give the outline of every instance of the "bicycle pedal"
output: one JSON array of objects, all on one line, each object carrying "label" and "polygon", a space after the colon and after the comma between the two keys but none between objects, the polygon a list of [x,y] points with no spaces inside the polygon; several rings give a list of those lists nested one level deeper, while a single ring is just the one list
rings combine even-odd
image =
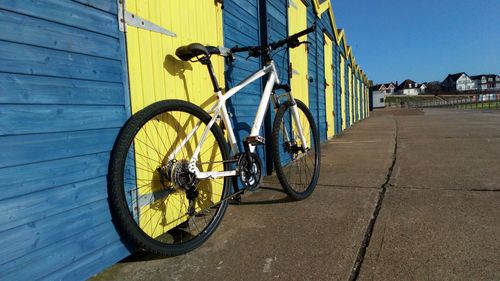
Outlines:
[{"label": "bicycle pedal", "polygon": [[235,204],[240,205],[242,201],[242,197],[241,194],[238,194],[232,197],[233,201]]},{"label": "bicycle pedal", "polygon": [[265,143],[265,138],[261,136],[249,136],[245,138],[244,141],[245,142],[249,144],[256,145],[264,145]]}]

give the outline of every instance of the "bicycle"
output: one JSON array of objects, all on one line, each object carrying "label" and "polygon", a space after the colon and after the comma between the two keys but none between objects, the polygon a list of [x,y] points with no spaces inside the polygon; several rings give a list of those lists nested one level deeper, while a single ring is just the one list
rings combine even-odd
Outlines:
[{"label": "bicycle", "polygon": [[[314,31],[317,27],[313,26],[303,31],[265,46],[236,47],[232,48],[205,46],[195,43],[177,48],[176,55],[184,61],[199,62],[206,65],[218,100],[208,113],[194,104],[180,100],[164,100],[149,105],[132,116],[119,133],[111,155],[108,187],[109,199],[114,218],[125,237],[136,246],[153,253],[168,256],[180,255],[196,248],[206,241],[219,225],[228,205],[228,199],[238,197],[246,190],[254,190],[260,186],[263,176],[261,160],[255,152],[256,146],[264,144],[265,140],[259,134],[269,101],[273,101],[276,114],[273,124],[271,147],[276,175],[285,192],[294,200],[302,200],[311,195],[317,183],[320,170],[320,151],[318,130],[310,112],[304,103],[294,98],[288,85],[281,85],[271,53],[284,46],[294,48],[306,42],[300,42],[298,38]],[[250,134],[243,142],[244,152],[239,151],[225,102],[243,88],[266,75],[268,77]],[[219,55],[234,60],[234,53],[248,52],[249,57],[264,57],[265,66],[224,93],[218,84],[210,59],[212,55]],[[276,95],[277,90],[285,90],[286,94]],[[222,126],[227,132],[227,142],[223,131]],[[241,190],[237,183],[239,178],[242,185]],[[233,183],[234,192],[230,192]]]}]

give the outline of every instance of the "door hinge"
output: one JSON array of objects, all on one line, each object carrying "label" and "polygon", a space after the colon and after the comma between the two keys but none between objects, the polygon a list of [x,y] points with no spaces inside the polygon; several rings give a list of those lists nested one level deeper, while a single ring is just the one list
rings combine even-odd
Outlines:
[{"label": "door hinge", "polygon": [[125,0],[118,0],[118,14],[119,30],[123,32],[127,32],[127,25],[151,31],[173,37],[176,37],[177,35],[171,31],[166,29],[161,26],[154,23],[148,20],[142,18],[134,14],[127,11],[125,7]]},{"label": "door hinge", "polygon": [[117,0],[118,14],[117,13],[118,18],[119,30],[122,32],[126,32],[125,22],[124,18],[124,14],[125,0]]},{"label": "door hinge", "polygon": [[152,22],[145,19],[141,18],[138,16],[125,10],[124,9],[125,23],[125,24],[131,26],[151,31],[173,37],[176,37],[177,35],[169,30],[166,29]]}]

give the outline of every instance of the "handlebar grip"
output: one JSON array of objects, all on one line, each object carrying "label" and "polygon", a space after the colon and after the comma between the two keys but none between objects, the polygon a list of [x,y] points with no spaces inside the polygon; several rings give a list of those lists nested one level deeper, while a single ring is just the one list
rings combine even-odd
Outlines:
[{"label": "handlebar grip", "polygon": [[292,42],[302,36],[312,32],[316,30],[316,24],[315,22],[312,26],[302,31],[292,35],[286,38],[276,42],[270,44],[270,46],[274,49],[278,48],[288,43]]},{"label": "handlebar grip", "polygon": [[244,52],[246,52],[252,49],[254,47],[241,47],[235,46],[237,47],[234,47],[230,49],[231,53]]},{"label": "handlebar grip", "polygon": [[314,23],[311,27],[307,28],[307,29],[297,33],[290,36],[289,38],[298,38],[302,36],[315,31],[316,29],[316,23]]}]

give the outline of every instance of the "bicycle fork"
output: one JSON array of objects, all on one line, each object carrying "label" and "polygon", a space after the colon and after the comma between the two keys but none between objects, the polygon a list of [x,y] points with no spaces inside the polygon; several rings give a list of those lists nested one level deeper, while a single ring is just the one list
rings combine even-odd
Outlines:
[{"label": "bicycle fork", "polygon": [[[291,104],[292,119],[299,135],[299,137],[304,147],[304,150],[308,150],[310,147],[305,147],[307,144],[301,122],[300,123],[297,104],[295,100],[290,92],[290,88],[288,86],[288,92],[284,94],[279,96],[273,93],[273,101],[276,113],[281,105],[279,97],[286,95]],[[284,140],[287,143],[291,143],[292,139],[288,131],[284,119],[282,124]]]}]

